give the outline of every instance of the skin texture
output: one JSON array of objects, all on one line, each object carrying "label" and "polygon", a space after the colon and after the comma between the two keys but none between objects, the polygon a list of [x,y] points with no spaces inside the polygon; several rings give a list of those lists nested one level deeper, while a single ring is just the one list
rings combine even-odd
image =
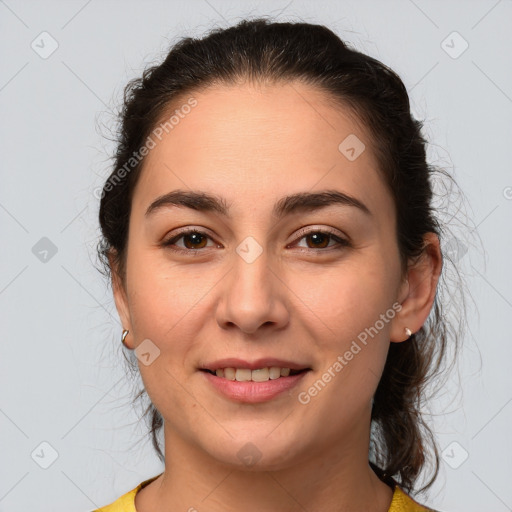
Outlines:
[{"label": "skin texture", "polygon": [[[378,170],[367,133],[320,91],[306,84],[290,83],[279,85],[215,86],[193,95],[199,103],[149,152],[132,200],[125,283],[113,276],[114,299],[124,328],[130,330],[125,344],[134,349],[147,338],[161,351],[151,365],[138,364],[147,393],[164,418],[166,467],[163,474],[136,495],[137,512],[181,510],[236,511],[388,511],[393,491],[378,479],[368,464],[371,401],[383,369],[390,342],[406,342],[405,326],[415,333],[424,323],[432,306],[441,266],[440,243],[434,234],[427,235],[425,255],[402,279],[395,229],[395,211],[392,198]],[[196,368],[205,363],[229,356],[252,360],[267,356],[288,359],[313,368],[296,388],[267,402],[252,404],[235,402],[219,394]],[[336,205],[310,212],[295,213],[278,221],[270,214],[275,202],[289,193],[337,190],[360,199],[373,213],[370,217],[353,207]],[[177,207],[160,209],[146,219],[144,213],[152,200],[175,189],[201,191],[223,196],[230,207],[231,220],[218,214]],[[394,302],[403,307],[307,405],[299,403],[297,394],[310,388],[350,347],[353,340],[392,308]],[[180,238],[174,246],[189,251],[178,254],[160,245],[186,226],[197,228],[211,238],[201,239]],[[350,162],[337,148],[349,134],[355,134],[367,147],[358,158]],[[249,264],[235,250],[249,235],[257,241],[263,253]],[[298,231],[307,226],[310,234],[329,228],[352,245],[338,249],[335,240],[316,241]],[[248,442],[255,446],[260,459],[250,467],[237,454]]]}]

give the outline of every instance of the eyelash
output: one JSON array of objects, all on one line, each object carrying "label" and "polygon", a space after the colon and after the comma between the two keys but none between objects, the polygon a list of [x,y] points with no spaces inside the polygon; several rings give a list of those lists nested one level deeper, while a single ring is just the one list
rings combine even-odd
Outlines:
[{"label": "eyelash", "polygon": [[[341,250],[347,247],[352,247],[349,241],[335,235],[333,231],[317,229],[304,232],[306,231],[301,231],[299,241],[308,236],[315,234],[320,234],[328,236],[337,243],[337,247],[315,249],[313,248],[302,248],[302,252],[329,252],[332,250]],[[194,256],[199,254],[205,248],[199,249],[190,249],[176,248],[172,246],[174,244],[179,240],[189,234],[197,234],[203,236],[212,240],[212,238],[204,232],[196,229],[187,229],[181,232],[177,235],[163,242],[162,241],[162,246],[176,253],[193,253]]]}]

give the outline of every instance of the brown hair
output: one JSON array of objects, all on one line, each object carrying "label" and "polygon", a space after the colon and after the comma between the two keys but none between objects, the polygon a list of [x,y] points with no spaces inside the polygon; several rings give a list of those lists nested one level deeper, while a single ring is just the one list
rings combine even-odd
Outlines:
[{"label": "brown hair", "polygon": [[[279,23],[260,18],[244,21],[225,29],[215,29],[201,39],[186,37],[173,46],[162,63],[146,69],[141,77],[130,81],[125,89],[114,168],[103,189],[99,217],[103,237],[98,245],[98,253],[107,273],[111,272],[108,255],[114,256],[115,270],[124,282],[127,238],[132,195],[143,165],[143,158],[126,171],[126,164],[143,145],[154,128],[177,99],[215,84],[235,84],[248,80],[271,82],[299,80],[320,88],[337,105],[342,105],[357,116],[370,133],[372,146],[396,206],[397,224],[397,240],[404,273],[409,264],[424,252],[424,234],[434,231],[441,239],[443,230],[433,208],[433,173],[439,173],[452,180],[447,173],[428,164],[426,158],[426,142],[421,133],[423,124],[411,115],[408,93],[401,79],[389,68],[377,60],[355,50],[325,26],[305,23]],[[370,464],[382,480],[392,476],[409,493],[428,459],[433,461],[432,478],[421,490],[433,484],[439,469],[439,454],[434,438],[421,410],[426,398],[427,384],[440,375],[448,342],[456,349],[459,337],[443,313],[445,304],[441,304],[438,287],[433,307],[425,325],[405,343],[391,343],[384,371],[374,396],[370,450]],[[156,437],[164,422],[157,409],[150,403],[144,415],[151,413],[151,433],[154,447],[163,462],[165,460]],[[443,257],[443,276],[447,261]],[[145,395],[143,388],[135,398]],[[459,328],[463,324],[459,314]]]}]

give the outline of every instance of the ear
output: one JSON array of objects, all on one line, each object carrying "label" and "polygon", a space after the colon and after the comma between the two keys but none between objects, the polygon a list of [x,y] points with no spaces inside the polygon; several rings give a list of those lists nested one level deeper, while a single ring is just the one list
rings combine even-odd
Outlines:
[{"label": "ear", "polygon": [[125,339],[124,343],[128,348],[133,349],[133,332],[129,310],[126,290],[118,270],[114,255],[111,253],[108,257],[110,265],[112,280],[112,286],[113,294],[117,311],[120,318],[123,329],[127,329],[129,333]]},{"label": "ear", "polygon": [[408,339],[405,328],[409,328],[413,334],[421,328],[428,317],[434,302],[438,282],[442,267],[442,257],[439,239],[435,233],[429,232],[424,237],[424,249],[422,255],[408,268],[406,280],[401,285],[398,296],[398,300],[402,304],[402,308],[393,319],[391,329],[390,342],[402,342]]}]

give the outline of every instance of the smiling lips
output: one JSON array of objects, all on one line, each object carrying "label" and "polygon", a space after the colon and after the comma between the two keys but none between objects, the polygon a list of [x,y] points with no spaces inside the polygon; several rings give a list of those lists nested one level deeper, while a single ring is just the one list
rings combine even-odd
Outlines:
[{"label": "smiling lips", "polygon": [[266,367],[253,370],[245,368],[236,368],[230,367],[217,369],[214,373],[212,370],[204,370],[218,377],[222,377],[228,380],[242,382],[250,381],[257,382],[263,382],[277,379],[281,377],[287,377],[290,375],[294,375],[306,370],[292,370],[289,368],[283,368],[272,366],[274,367]]},{"label": "smiling lips", "polygon": [[251,362],[233,358],[229,358],[206,364],[198,370],[203,372],[208,381],[225,396],[236,401],[255,403],[266,401],[271,399],[285,391],[294,387],[311,368],[294,362],[272,358],[261,359]]},{"label": "smiling lips", "polygon": [[232,381],[245,382],[249,381],[258,382],[264,382],[270,380],[275,380],[281,377],[286,377],[295,375],[310,369],[307,365],[303,365],[289,361],[273,358],[269,358],[261,359],[250,362],[239,359],[229,358],[206,364],[201,369],[219,377]]}]

